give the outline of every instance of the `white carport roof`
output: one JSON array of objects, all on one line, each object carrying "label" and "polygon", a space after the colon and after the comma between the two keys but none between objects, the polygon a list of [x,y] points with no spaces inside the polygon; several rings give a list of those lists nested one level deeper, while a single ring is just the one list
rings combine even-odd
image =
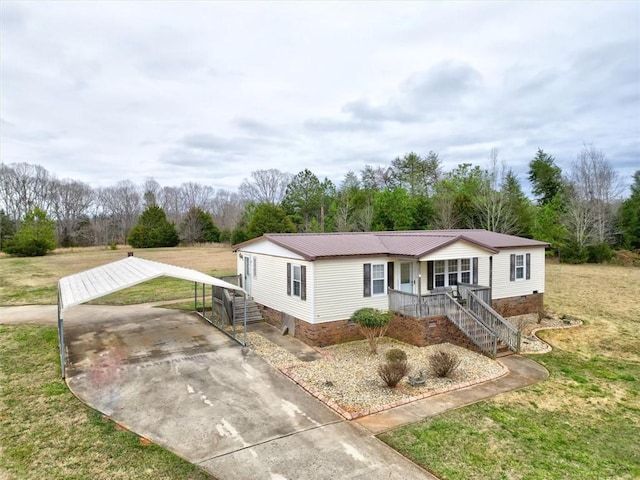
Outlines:
[{"label": "white carport roof", "polygon": [[60,313],[73,306],[80,304],[161,276],[168,276],[246,293],[242,288],[195,270],[157,262],[132,256],[124,259],[61,278],[58,283],[58,306]]}]

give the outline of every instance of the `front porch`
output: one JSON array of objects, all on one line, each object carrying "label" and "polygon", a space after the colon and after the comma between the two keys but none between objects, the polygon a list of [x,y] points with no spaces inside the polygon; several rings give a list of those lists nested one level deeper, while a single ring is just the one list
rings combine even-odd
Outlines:
[{"label": "front porch", "polygon": [[514,352],[520,352],[521,333],[491,307],[491,288],[482,285],[463,283],[459,283],[454,287],[437,287],[425,294],[415,294],[392,289],[388,289],[389,305],[389,310],[404,316],[419,319],[445,317],[461,331],[482,351],[491,356],[495,357],[501,344]]}]

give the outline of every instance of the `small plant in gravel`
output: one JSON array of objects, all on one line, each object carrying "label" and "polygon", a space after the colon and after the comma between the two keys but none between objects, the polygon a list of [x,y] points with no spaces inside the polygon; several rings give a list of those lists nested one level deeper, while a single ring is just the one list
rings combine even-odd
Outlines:
[{"label": "small plant in gravel", "polygon": [[351,321],[358,324],[363,334],[368,340],[370,348],[370,354],[373,355],[377,353],[377,346],[381,337],[385,336],[389,324],[391,319],[391,312],[383,312],[375,308],[361,308],[353,313],[351,317]]},{"label": "small plant in gravel", "polygon": [[407,375],[410,369],[407,359],[407,355],[403,350],[394,348],[389,350],[386,354],[386,362],[378,366],[378,374],[388,387],[393,388]]},{"label": "small plant in gravel", "polygon": [[440,378],[450,377],[459,365],[461,360],[459,358],[455,353],[440,350],[429,357],[429,363],[435,375]]}]

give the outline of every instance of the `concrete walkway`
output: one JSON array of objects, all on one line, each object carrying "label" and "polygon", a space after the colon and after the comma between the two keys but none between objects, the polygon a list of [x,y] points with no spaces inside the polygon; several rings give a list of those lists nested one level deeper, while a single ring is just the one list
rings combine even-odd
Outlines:
[{"label": "concrete walkway", "polygon": [[[67,312],[65,319],[70,365],[67,382],[70,388],[80,399],[135,432],[195,463],[219,479],[276,480],[344,478],[368,480],[409,479],[436,480],[434,476],[417,466],[377,439],[375,435],[431,416],[539,382],[547,377],[547,371],[535,362],[520,356],[505,357],[499,360],[509,369],[509,374],[493,381],[421,400],[349,422],[344,420],[253,353],[243,348],[193,314],[139,305],[119,307],[81,305]],[[56,323],[56,306],[0,307],[0,323]],[[315,351],[294,338],[278,336],[266,325],[253,327],[300,358],[311,360]]]}]

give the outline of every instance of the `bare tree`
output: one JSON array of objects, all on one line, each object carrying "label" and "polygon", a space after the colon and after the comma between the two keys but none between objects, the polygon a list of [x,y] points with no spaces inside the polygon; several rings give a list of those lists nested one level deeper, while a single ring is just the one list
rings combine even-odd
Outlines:
[{"label": "bare tree", "polygon": [[589,223],[593,225],[593,242],[598,243],[606,243],[611,239],[614,216],[612,210],[613,203],[618,200],[622,193],[624,186],[620,180],[617,172],[606,158],[603,152],[590,144],[585,144],[575,160],[572,164],[569,175],[569,182],[572,189],[573,207],[577,207],[577,203],[582,203],[580,211],[584,210],[585,214],[591,217]]},{"label": "bare tree", "polygon": [[486,178],[482,182],[479,193],[475,199],[477,214],[477,226],[484,229],[495,232],[509,234],[513,234],[518,233],[518,221],[517,216],[511,207],[508,197],[502,187],[506,174],[506,168],[504,162],[500,165],[498,162],[499,149],[493,148],[490,153],[489,158],[489,167]]},{"label": "bare tree", "polygon": [[215,191],[212,187],[195,182],[188,182],[182,184],[180,187],[181,203],[181,214],[184,215],[192,208],[199,208],[205,211],[210,211],[215,194]]},{"label": "bare tree", "polygon": [[141,196],[138,187],[128,180],[118,182],[115,186],[103,188],[99,190],[97,196],[100,207],[100,214],[104,219],[109,221],[109,225],[107,238],[107,242],[125,243],[129,232],[136,222],[141,212]]},{"label": "bare tree", "polygon": [[232,230],[236,226],[244,208],[244,203],[239,194],[228,190],[220,189],[215,193],[213,201],[211,213],[215,224],[219,228],[225,230]]},{"label": "bare tree", "polygon": [[[82,237],[88,236],[90,232],[86,231],[89,208],[93,201],[94,195],[90,186],[79,181],[68,179],[53,181],[52,198],[52,214],[57,223],[57,234],[58,244],[65,246],[87,244],[87,239]],[[85,227],[84,232],[80,227],[84,224]]]},{"label": "bare tree", "polygon": [[10,165],[0,164],[0,202],[5,212],[13,221],[17,222],[22,219],[25,213],[37,207],[49,213],[52,199],[52,189],[54,177],[43,167],[26,163],[15,163]]},{"label": "bare tree", "polygon": [[181,189],[178,187],[165,186],[157,193],[157,205],[161,207],[165,213],[168,221],[178,225],[182,217],[183,211],[181,197]]},{"label": "bare tree", "polygon": [[284,197],[288,185],[292,178],[291,174],[283,172],[277,169],[270,169],[266,170],[259,170],[251,172],[250,179],[244,179],[239,188],[240,195],[244,201],[251,201],[257,204],[262,203],[267,203],[275,205],[279,205]]}]

